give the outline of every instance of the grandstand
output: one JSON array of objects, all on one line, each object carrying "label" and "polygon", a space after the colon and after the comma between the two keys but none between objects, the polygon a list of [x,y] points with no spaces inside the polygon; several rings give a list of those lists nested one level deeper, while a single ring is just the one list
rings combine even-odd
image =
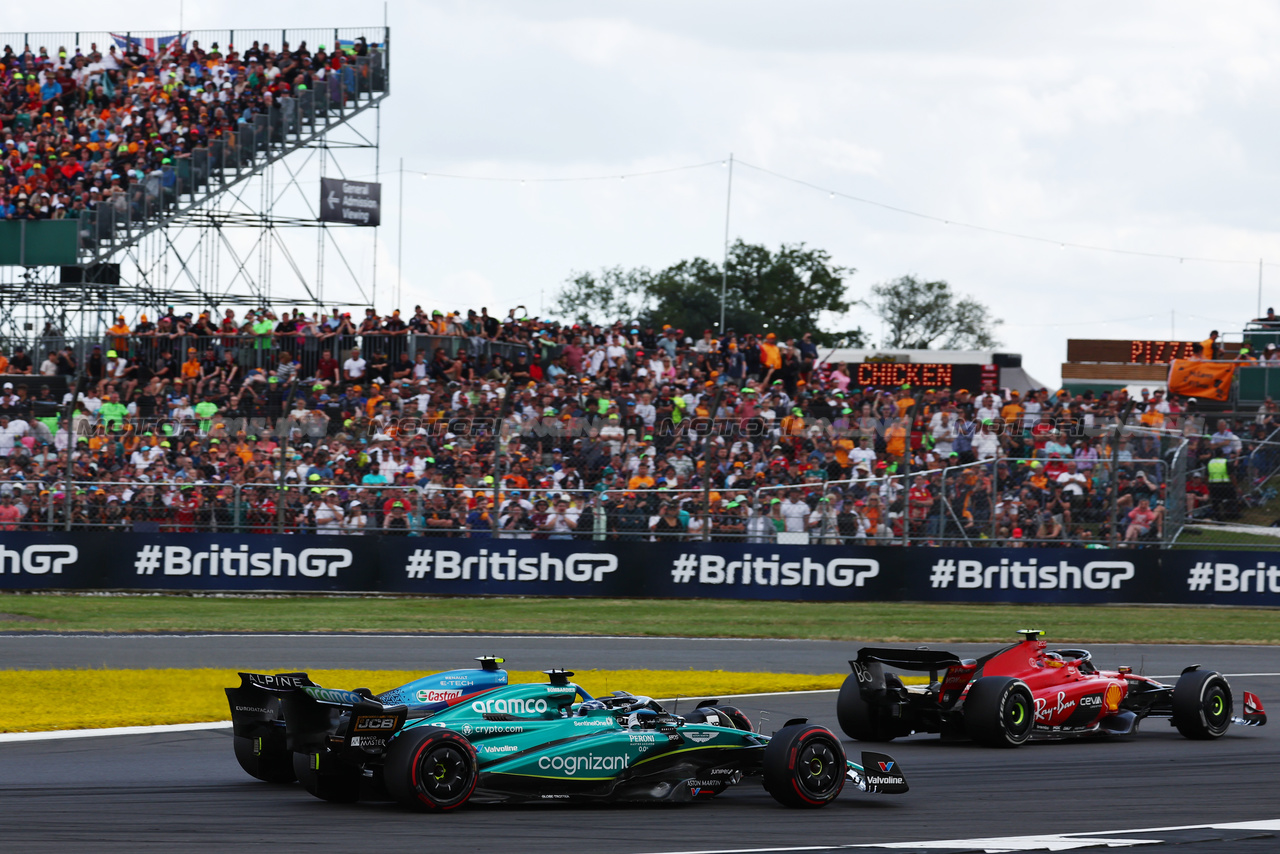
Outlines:
[{"label": "grandstand", "polygon": [[[346,158],[378,154],[378,109],[391,90],[388,30],[326,30],[10,34],[2,57],[0,257],[0,397],[0,530],[217,531],[612,540],[681,540],[943,546],[1154,546],[1170,544],[1192,520],[1232,521],[1265,502],[1280,459],[1280,420],[1270,399],[1205,419],[1203,409],[1160,389],[1145,397],[1108,384],[1050,391],[1025,373],[1016,353],[826,351],[769,334],[642,328],[620,321],[582,327],[463,306],[369,307],[350,312],[324,292],[325,247],[363,289],[334,234],[358,229],[319,222],[315,189],[327,170],[366,178]],[[1259,364],[1240,371],[1265,397],[1272,369]],[[272,282],[292,275],[302,291],[285,295]],[[376,293],[359,290],[364,306],[378,306]],[[303,261],[300,242],[316,247],[315,258]]]},{"label": "grandstand", "polygon": [[[343,227],[317,223],[315,175],[348,174],[360,148],[377,157],[380,104],[390,93],[389,30],[372,28],[89,33],[12,33],[0,35],[0,137],[3,193],[0,197],[0,340],[11,346],[47,327],[69,336],[98,336],[120,314],[175,305],[248,306],[286,295],[272,281],[298,279],[298,296],[313,303],[323,297],[325,250],[346,262],[340,243],[328,233]],[[314,228],[323,228],[315,274],[300,272],[307,250],[317,244]],[[285,265],[280,276],[273,275],[272,262]]]},{"label": "grandstand", "polygon": [[[413,313],[264,311],[238,315],[119,320],[82,363],[54,341],[35,356],[8,354],[0,412],[0,529],[206,530],[530,538],[941,545],[1155,546],[1173,541],[1189,519],[1238,517],[1245,494],[1275,473],[1275,415],[1207,421],[1163,391],[1145,399],[997,385],[996,373],[974,388],[911,382],[862,385],[848,363],[823,360],[810,342],[746,334],[717,338],[620,324],[584,327],[474,310],[417,309]],[[81,394],[59,394],[58,381],[82,380]],[[1221,457],[1230,482],[1209,480]],[[62,452],[73,442],[77,450],[69,470]]]}]

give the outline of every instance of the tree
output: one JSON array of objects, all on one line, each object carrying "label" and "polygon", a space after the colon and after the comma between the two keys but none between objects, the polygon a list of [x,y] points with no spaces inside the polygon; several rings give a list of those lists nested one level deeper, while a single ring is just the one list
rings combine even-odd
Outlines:
[{"label": "tree", "polygon": [[985,305],[969,297],[956,297],[947,281],[922,281],[913,276],[903,276],[898,279],[872,286],[870,308],[887,326],[887,337],[880,345],[887,348],[916,349],[988,349],[999,345],[994,329],[1004,321],[993,317]]},{"label": "tree", "polygon": [[620,267],[602,269],[598,274],[580,273],[571,278],[557,294],[552,310],[555,315],[569,318],[578,323],[611,323],[617,320],[632,321],[645,311],[648,304],[652,274],[646,267],[627,270]]},{"label": "tree", "polygon": [[[829,331],[820,328],[820,313],[846,314],[851,307],[843,279],[856,271],[834,265],[827,251],[807,248],[804,244],[782,245],[777,252],[738,240],[731,246],[724,280],[724,325],[739,332],[776,333],[779,338],[797,338],[809,331],[818,344],[856,346],[865,339],[861,330]],[[569,280],[556,297],[555,312],[580,322],[624,319],[659,328],[666,323],[697,339],[704,328],[719,331],[722,299],[722,266],[701,257],[679,262],[655,274],[644,268],[603,270],[597,275],[582,273]]]}]

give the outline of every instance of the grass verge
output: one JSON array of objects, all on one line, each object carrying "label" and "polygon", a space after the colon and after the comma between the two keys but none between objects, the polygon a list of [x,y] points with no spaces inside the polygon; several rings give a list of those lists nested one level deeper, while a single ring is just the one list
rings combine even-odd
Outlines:
[{"label": "grass verge", "polygon": [[1225,530],[1215,530],[1208,527],[1194,528],[1188,527],[1183,530],[1176,543],[1171,546],[1175,549],[1188,550],[1236,549],[1255,551],[1275,551],[1280,548],[1280,538],[1261,534],[1254,534]]},{"label": "grass verge", "polygon": [[1008,641],[1017,627],[1044,628],[1055,642],[1108,643],[1227,643],[1280,644],[1280,620],[1274,610],[1116,606],[983,605],[896,603],[801,603],[716,600],[325,598],[321,597],[223,598],[171,596],[29,595],[1,594],[0,628],[21,632],[46,631],[158,632],[167,631],[286,632],[429,632],[795,638],[886,642],[973,642]]},{"label": "grass verge", "polygon": [[[0,710],[0,732],[14,732],[168,724],[229,720],[229,711],[223,689],[241,684],[235,671],[215,669],[154,669],[146,670],[82,670],[0,671],[0,691],[12,698],[22,698]],[[594,695],[622,689],[645,696],[698,698],[732,694],[838,688],[847,674],[822,675],[660,670],[605,671],[578,671],[573,680]],[[345,688],[367,687],[378,693],[424,675],[417,671],[314,670],[308,675],[321,686]],[[541,672],[509,671],[510,682],[544,682],[546,678]],[[282,666],[265,672],[286,672],[292,668]]]}]

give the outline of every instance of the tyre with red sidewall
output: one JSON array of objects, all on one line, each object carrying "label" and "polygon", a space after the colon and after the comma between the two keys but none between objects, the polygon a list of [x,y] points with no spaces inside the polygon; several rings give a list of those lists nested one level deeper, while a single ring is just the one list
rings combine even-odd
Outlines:
[{"label": "tyre with red sidewall", "polygon": [[1016,747],[1026,742],[1034,728],[1035,706],[1032,693],[1024,682],[1016,678],[992,676],[978,679],[971,684],[964,702],[964,724],[967,735],[980,744],[995,747]]},{"label": "tyre with red sidewall", "polygon": [[1182,674],[1174,687],[1172,705],[1172,719],[1175,726],[1184,737],[1197,740],[1211,740],[1221,737],[1231,725],[1233,710],[1233,700],[1231,688],[1225,677],[1218,672],[1197,670]]},{"label": "tyre with red sidewall", "polygon": [[473,745],[458,732],[431,727],[421,727],[402,733],[391,742],[385,762],[384,783],[390,796],[403,805],[419,810],[448,811],[462,806],[470,799],[478,781],[478,759]]},{"label": "tyre with red sidewall", "polygon": [[836,735],[824,727],[805,723],[787,726],[777,732],[765,747],[762,761],[764,786],[774,799],[785,806],[796,808],[819,808],[833,801],[842,791],[846,778],[847,767],[844,749]]}]

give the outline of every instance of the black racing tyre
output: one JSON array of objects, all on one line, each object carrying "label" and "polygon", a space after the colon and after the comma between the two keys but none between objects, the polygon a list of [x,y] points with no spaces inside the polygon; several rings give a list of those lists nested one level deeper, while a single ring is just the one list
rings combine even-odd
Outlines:
[{"label": "black racing tyre", "polygon": [[315,766],[316,754],[295,753],[293,761],[293,768],[298,780],[310,794],[323,800],[339,803],[353,803],[359,800],[361,774],[357,769],[347,767],[325,768],[325,760],[331,760],[330,754],[319,754],[322,768],[318,771]]},{"label": "black racing tyre", "polygon": [[1190,739],[1209,740],[1221,737],[1230,726],[1233,712],[1233,695],[1228,681],[1218,672],[1197,670],[1182,674],[1175,685],[1172,702],[1172,721],[1182,735]]},{"label": "black racing tyre", "polygon": [[995,747],[1016,747],[1027,741],[1034,725],[1035,710],[1034,700],[1030,690],[1023,681],[1010,677],[983,677],[972,683],[964,701],[964,723],[966,732],[971,739],[983,745]]},{"label": "black racing tyre", "polygon": [[806,723],[785,727],[776,733],[765,747],[762,760],[764,786],[774,799],[785,806],[799,808],[816,808],[824,806],[834,800],[843,788],[847,770],[845,753],[839,739],[827,728]]},{"label": "black racing tyre", "polygon": [[272,783],[289,783],[295,780],[292,752],[283,746],[283,733],[278,739],[268,735],[260,740],[239,736],[233,736],[234,753],[241,767],[249,774],[257,779]]},{"label": "black racing tyre", "polygon": [[754,725],[746,714],[736,707],[727,705],[716,705],[712,706],[701,706],[684,716],[687,723],[705,723],[712,720],[713,725],[717,725],[749,732],[755,732]]},{"label": "black racing tyre", "polygon": [[478,759],[473,745],[463,736],[453,731],[431,727],[422,727],[403,732],[391,742],[385,763],[384,780],[388,793],[400,804],[421,810],[453,810],[465,804],[474,791],[478,780]]},{"label": "black racing tyre", "polygon": [[871,742],[889,742],[895,737],[880,717],[877,709],[870,705],[862,695],[856,673],[852,674],[844,680],[837,698],[837,717],[840,727],[847,736],[856,740]]},{"label": "black racing tyre", "polygon": [[716,707],[717,711],[722,713],[731,720],[733,724],[737,729],[748,732],[755,732],[755,726],[748,716],[738,708],[730,705],[721,705]]}]

